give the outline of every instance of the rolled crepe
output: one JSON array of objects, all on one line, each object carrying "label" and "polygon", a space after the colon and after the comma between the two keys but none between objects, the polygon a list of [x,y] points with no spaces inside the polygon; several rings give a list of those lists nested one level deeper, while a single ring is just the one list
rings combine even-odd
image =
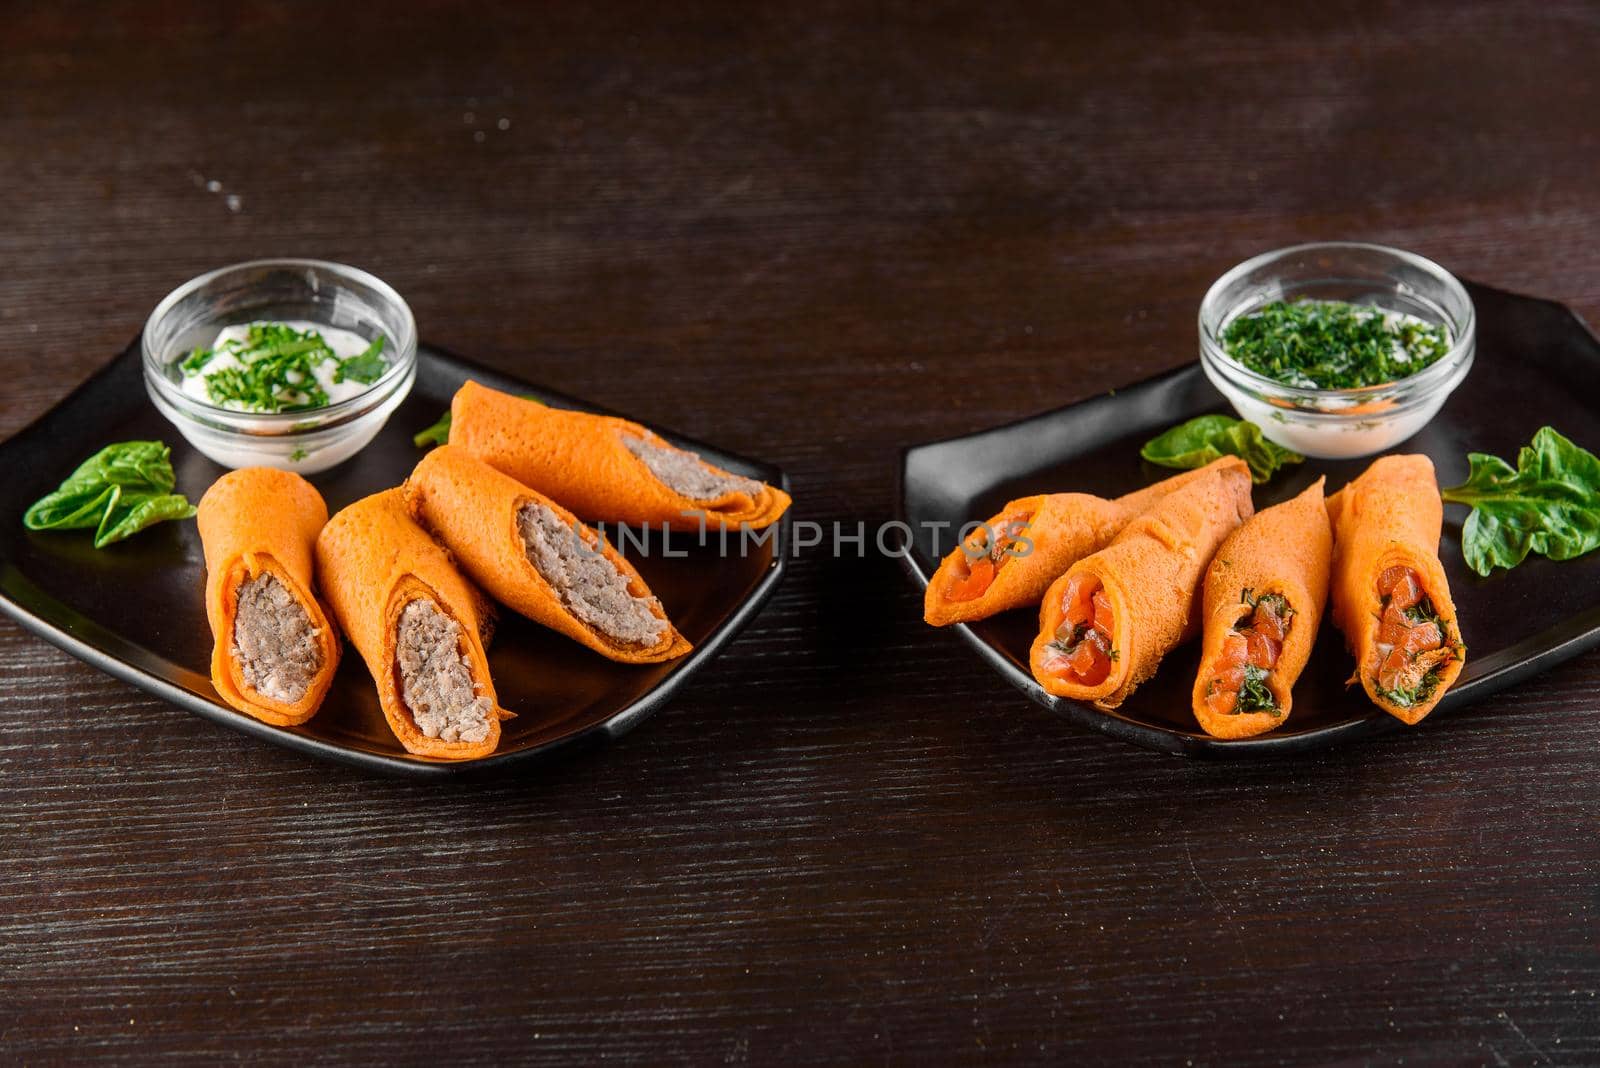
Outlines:
[{"label": "rolled crepe", "polygon": [[1034,676],[1050,694],[1090,702],[1104,711],[1117,708],[1158,666],[1165,654],[1198,632],[1198,595],[1202,572],[1223,540],[1252,512],[1248,470],[1230,466],[1213,469],[1163,498],[1131,522],[1105,548],[1078,561],[1047,590],[1041,606],[1039,634],[1032,647],[1031,664]]},{"label": "rolled crepe", "polygon": [[779,519],[790,503],[790,497],[780,489],[718,469],[691,452],[676,448],[641,425],[619,418],[548,407],[467,381],[454,396],[449,442],[544,496],[555,499],[585,520],[660,525],[685,529],[705,529],[764,528]]},{"label": "rolled crepe", "polygon": [[1438,551],[1442,527],[1442,506],[1432,462],[1424,455],[1383,456],[1326,502],[1335,538],[1331,586],[1332,615],[1357,663],[1351,682],[1359,680],[1374,704],[1408,724],[1414,724],[1426,716],[1458,677],[1466,660],[1455,608]]},{"label": "rolled crepe", "polygon": [[210,676],[218,693],[229,705],[265,722],[283,727],[304,723],[317,712],[333,679],[340,657],[340,642],[312,591],[314,542],[328,515],[325,503],[312,485],[298,475],[260,467],[238,469],[220,477],[198,503],[197,520],[207,571],[205,603],[214,642]]},{"label": "rolled crepe", "polygon": [[1323,493],[1324,479],[1319,480],[1293,499],[1255,514],[1221,544],[1208,568],[1203,585],[1202,609],[1203,633],[1201,658],[1192,697],[1193,710],[1201,727],[1215,738],[1242,738],[1268,731],[1281,724],[1291,711],[1293,687],[1311,655],[1328,595],[1332,539]]},{"label": "rolled crepe", "polygon": [[366,497],[335,514],[315,541],[318,577],[333,614],[364,659],[376,683],[382,710],[395,736],[408,752],[429,757],[458,760],[486,756],[498,747],[501,719],[511,716],[498,705],[484,649],[492,624],[489,604],[455,568],[448,555],[407,513],[400,488]]},{"label": "rolled crepe", "polygon": [[1184,472],[1113,500],[1080,493],[1060,493],[1031,496],[1011,501],[943,559],[925,591],[925,622],[937,626],[973,621],[1039,602],[1050,585],[1077,561],[1105,547],[1130,521],[1165,496],[1213,471],[1228,469],[1248,470],[1242,458],[1227,456],[1197,470]]},{"label": "rolled crepe", "polygon": [[417,466],[404,487],[407,508],[443,541],[464,569],[501,603],[611,659],[629,663],[659,662],[687,654],[692,646],[676,630],[631,563],[559,504],[478,460],[453,443],[433,449]]}]

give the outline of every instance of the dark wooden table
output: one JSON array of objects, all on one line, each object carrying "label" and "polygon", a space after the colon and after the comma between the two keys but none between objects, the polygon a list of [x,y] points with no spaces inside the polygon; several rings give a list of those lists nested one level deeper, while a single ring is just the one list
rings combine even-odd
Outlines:
[{"label": "dark wooden table", "polygon": [[[489,783],[413,784],[314,762],[186,716],[0,622],[0,1045],[5,1060],[43,1063],[99,1055],[168,1060],[879,1062],[1054,1060],[1545,1064],[1600,1062],[1599,656],[1590,654],[1514,692],[1413,731],[1291,762],[1243,766],[1182,762],[1070,730],[1002,685],[953,637],[921,626],[917,599],[893,561],[804,555],[764,615],[667,711],[613,747]],[[1194,312],[1208,282],[1246,254],[1308,238],[1366,238],[1420,250],[1470,278],[1559,299],[1600,320],[1600,13],[1593,4],[1321,3],[1236,15],[1126,2],[1101,13],[925,5],[534,5],[478,15],[441,4],[375,15],[351,5],[11,5],[0,24],[0,436],[23,427],[118,350],[168,289],[210,266],[271,254],[313,255],[368,266],[408,296],[426,337],[506,370],[779,463],[793,473],[800,517],[828,524],[886,519],[897,448],[1060,405],[1194,359]]]}]

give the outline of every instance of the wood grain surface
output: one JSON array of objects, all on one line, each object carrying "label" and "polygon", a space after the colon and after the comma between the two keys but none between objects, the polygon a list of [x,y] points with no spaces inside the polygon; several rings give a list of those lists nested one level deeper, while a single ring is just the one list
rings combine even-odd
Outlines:
[{"label": "wood grain surface", "polygon": [[[1288,763],[1236,767],[1168,759],[1066,728],[1010,691],[951,636],[921,626],[918,600],[892,560],[810,552],[749,631],[667,711],[618,744],[491,782],[414,785],[315,762],[182,715],[0,621],[0,1057],[15,1064],[84,1061],[803,1063],[1052,1062],[1521,1064],[1600,1063],[1599,655],[1587,655],[1516,691],[1411,732]],[[1421,251],[1469,278],[1561,300],[1600,322],[1600,10],[1591,4],[1319,2],[1228,12],[1197,5],[696,4],[406,5],[9,4],[0,16],[0,436],[23,427],[121,348],[166,291],[205,268],[290,253],[369,267],[407,295],[426,338],[516,374],[782,465],[793,474],[799,518],[853,524],[887,519],[897,449],[1067,403],[1193,359],[1196,306],[1209,281],[1245,255],[1308,238],[1372,239]]]}]

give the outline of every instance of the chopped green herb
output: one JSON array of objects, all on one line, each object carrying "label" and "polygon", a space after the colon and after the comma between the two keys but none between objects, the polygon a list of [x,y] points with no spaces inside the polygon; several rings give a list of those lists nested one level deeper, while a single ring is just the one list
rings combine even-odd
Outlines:
[{"label": "chopped green herb", "polygon": [[1275,301],[1232,321],[1222,333],[1226,353],[1247,369],[1290,386],[1319,389],[1353,389],[1385,384],[1413,375],[1441,359],[1452,347],[1447,328],[1416,317],[1371,306],[1335,301],[1300,300],[1292,302]]},{"label": "chopped green herb", "polygon": [[389,364],[381,355],[385,345],[385,338],[380,335],[371,344],[367,350],[355,357],[341,361],[333,376],[334,382],[341,382],[348,379],[364,384],[371,384],[377,381],[388,368]]},{"label": "chopped green herb", "polygon": [[1465,484],[1442,490],[1442,500],[1472,506],[1462,529],[1462,553],[1470,569],[1485,577],[1496,567],[1513,568],[1532,552],[1559,561],[1575,558],[1600,547],[1600,459],[1547,426],[1534,433],[1531,445],[1521,448],[1515,469],[1493,454],[1469,453],[1470,474]]},{"label": "chopped green herb", "polygon": [[196,347],[180,364],[180,368],[186,377],[199,372],[215,355],[215,351]]},{"label": "chopped green herb", "polygon": [[[261,322],[249,324],[245,339],[230,339],[214,349],[197,348],[178,364],[184,377],[203,375],[207,396],[214,404],[263,413],[304,411],[327,406],[330,397],[317,379],[316,370],[328,361],[334,361],[333,382],[351,380],[367,384],[375,382],[389,366],[382,353],[386,339],[380,336],[361,355],[342,361],[318,331],[301,331],[282,323]],[[222,354],[233,358],[238,364],[203,373]]]},{"label": "chopped green herb", "polygon": [[31,530],[95,529],[94,547],[98,549],[128,537],[149,526],[167,519],[181,519],[193,516],[196,510],[183,495],[176,493],[169,447],[158,441],[131,441],[109,445],[80,465],[56,490],[33,504],[24,514],[24,525]]},{"label": "chopped green herb", "polygon": [[1408,708],[1427,701],[1439,684],[1440,676],[1437,668],[1429,671],[1413,687],[1396,687],[1389,690],[1374,682],[1374,691],[1380,697],[1399,707]]},{"label": "chopped green herb", "polygon": [[[447,409],[436,422],[416,433],[412,439],[415,447],[424,448],[447,443],[452,422],[452,412]],[[522,395],[520,399],[543,405],[534,396]]]},{"label": "chopped green herb", "polygon": [[415,447],[422,448],[447,443],[452,420],[452,414],[451,410],[446,410],[440,418],[433,424],[416,433],[412,439]]},{"label": "chopped green herb", "polygon": [[1293,612],[1285,597],[1280,594],[1263,594],[1255,597],[1252,588],[1246,588],[1241,597],[1241,602],[1254,608],[1267,607],[1273,610],[1274,614],[1286,621],[1292,616]]},{"label": "chopped green herb", "polygon": [[1431,622],[1440,628],[1441,635],[1448,635],[1442,620],[1434,608],[1430,598],[1424,594],[1421,599],[1414,605],[1403,610],[1404,617],[1413,625],[1417,625]]},{"label": "chopped green herb", "polygon": [[292,462],[298,462],[305,459],[308,455],[307,451],[302,447],[297,447],[289,454],[288,459]]},{"label": "chopped green herb", "polygon": [[1281,716],[1281,712],[1271,691],[1265,683],[1269,670],[1252,665],[1246,665],[1235,708],[1236,713],[1260,712],[1265,711]]},{"label": "chopped green herb", "polygon": [[1198,469],[1226,455],[1237,456],[1245,460],[1250,469],[1253,483],[1265,483],[1283,465],[1303,462],[1304,457],[1266,439],[1257,425],[1222,414],[1208,414],[1191,419],[1168,430],[1143,446],[1140,456],[1152,463],[1177,469]]},{"label": "chopped green herb", "polygon": [[1064,621],[1058,628],[1051,643],[1052,647],[1064,654],[1070,654],[1074,648],[1084,640],[1091,628],[1089,624],[1083,623],[1074,624]]}]

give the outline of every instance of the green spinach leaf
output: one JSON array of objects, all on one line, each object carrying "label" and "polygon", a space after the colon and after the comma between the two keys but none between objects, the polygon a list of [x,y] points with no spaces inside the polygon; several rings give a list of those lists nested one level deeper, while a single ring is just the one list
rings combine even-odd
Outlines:
[{"label": "green spinach leaf", "polygon": [[184,495],[124,492],[113,507],[107,510],[105,518],[96,532],[94,546],[98,549],[131,536],[154,524],[164,521],[189,518],[197,512]]},{"label": "green spinach leaf", "polygon": [[1303,461],[1304,457],[1266,439],[1257,425],[1220,414],[1211,414],[1197,417],[1170,429],[1146,444],[1141,450],[1141,456],[1147,461],[1163,466],[1182,469],[1197,469],[1226,455],[1238,456],[1249,465],[1253,482],[1264,483],[1282,466]]},{"label": "green spinach leaf", "polygon": [[187,518],[196,512],[184,496],[173,492],[176,482],[167,445],[157,441],[132,441],[110,445],[83,463],[53,492],[33,504],[24,514],[24,525],[31,530],[95,529],[94,546],[99,549],[163,520]]},{"label": "green spinach leaf", "polygon": [[1445,501],[1469,505],[1472,509],[1463,527],[1462,548],[1467,565],[1484,577],[1496,567],[1513,568],[1533,552],[1561,562],[1600,548],[1600,459],[1547,426],[1536,432],[1530,445],[1520,449],[1516,468],[1491,454],[1469,453],[1469,480],[1440,492]]}]

